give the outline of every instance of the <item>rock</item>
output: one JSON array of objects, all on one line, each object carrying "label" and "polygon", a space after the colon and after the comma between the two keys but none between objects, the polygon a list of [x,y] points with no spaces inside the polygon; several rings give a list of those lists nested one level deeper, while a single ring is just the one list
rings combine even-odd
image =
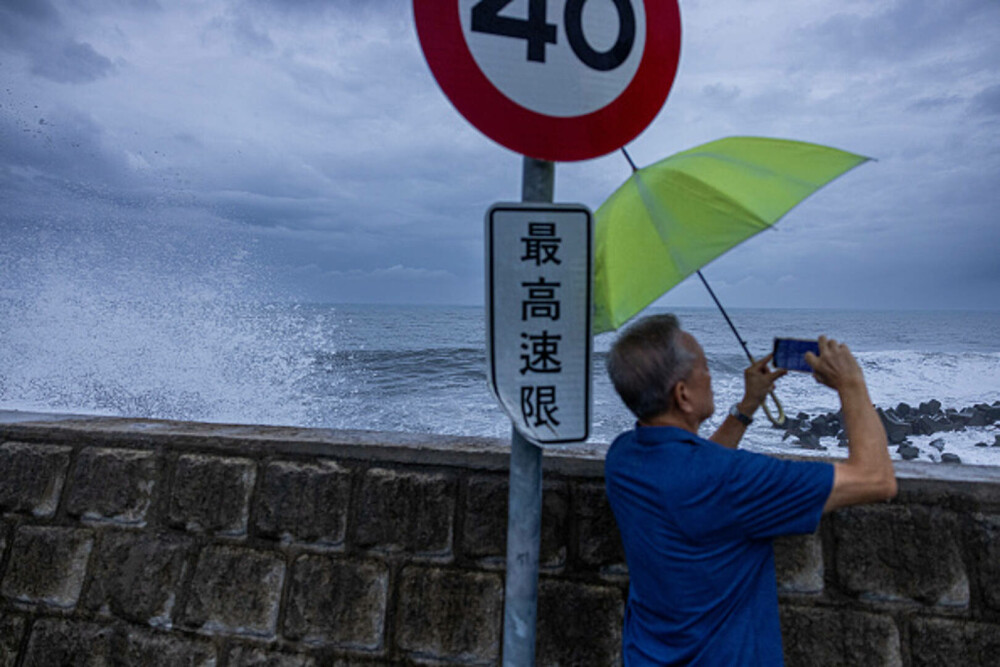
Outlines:
[{"label": "rock", "polygon": [[801,412],[796,415],[796,419],[800,421],[800,422],[804,421],[808,421],[810,419],[810,415],[809,414],[804,412]]},{"label": "rock", "polygon": [[912,408],[906,402],[901,402],[895,409],[896,414],[901,417],[906,417],[910,415]]},{"label": "rock", "polygon": [[[975,447],[984,447],[984,448],[988,446],[986,442],[977,442],[976,444],[975,442]],[[996,446],[1000,446],[1000,445],[993,445]]]},{"label": "rock", "polygon": [[815,434],[810,432],[801,434],[798,439],[796,444],[805,449],[816,450],[826,450],[826,447],[822,446],[819,441],[819,437]]},{"label": "rock", "polygon": [[933,433],[931,429],[932,425],[925,423],[925,419],[929,421],[929,418],[921,415],[910,422],[911,430],[912,434],[917,435],[929,435]]},{"label": "rock", "polygon": [[780,428],[783,428],[787,431],[797,431],[801,425],[801,421],[795,418],[787,417],[784,423]]},{"label": "rock", "polygon": [[928,445],[936,449],[940,452],[944,451],[945,446],[945,442],[943,438],[938,438],[931,441]]},{"label": "rock", "polygon": [[921,402],[917,411],[922,415],[932,416],[936,414],[941,410],[942,404],[937,399],[933,399],[927,402]]},{"label": "rock", "polygon": [[951,453],[943,453],[941,456],[941,463],[960,464],[962,462],[959,456]]},{"label": "rock", "polygon": [[[966,426],[974,427],[985,426],[988,424],[987,413],[978,406],[973,408],[967,410],[971,415],[966,423]],[[965,414],[967,411],[963,410],[961,414]]]},{"label": "rock", "polygon": [[880,408],[877,411],[882,421],[890,444],[899,444],[913,431],[908,423],[893,418]]},{"label": "rock", "polygon": [[842,427],[840,420],[835,414],[826,414],[812,421],[812,431],[821,436],[836,436]]},{"label": "rock", "polygon": [[931,418],[931,419],[935,426],[935,432],[953,431],[957,428],[948,417],[940,414],[939,415]]},{"label": "rock", "polygon": [[897,447],[897,453],[905,460],[911,460],[917,458],[920,452],[919,449],[911,445],[904,444]]},{"label": "rock", "polygon": [[950,415],[951,421],[961,427],[968,426],[974,415],[974,410],[967,408],[959,412]]},{"label": "rock", "polygon": [[802,431],[800,428],[796,427],[797,428],[787,430],[782,437],[782,441],[784,441],[791,437],[801,438],[806,432]]},{"label": "rock", "polygon": [[982,404],[981,409],[985,413],[988,424],[993,424],[1000,420],[1000,406],[991,406],[986,404]]},{"label": "rock", "polygon": [[1000,447],[1000,435],[996,435],[994,443],[990,446],[995,447]]},{"label": "rock", "polygon": [[834,436],[840,428],[839,423],[833,422],[827,415],[820,415],[813,419],[810,426],[810,431],[818,436]]}]

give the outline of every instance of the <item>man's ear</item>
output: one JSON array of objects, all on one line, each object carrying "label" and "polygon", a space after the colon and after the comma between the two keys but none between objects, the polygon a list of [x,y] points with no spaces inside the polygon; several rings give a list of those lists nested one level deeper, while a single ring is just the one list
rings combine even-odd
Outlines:
[{"label": "man's ear", "polygon": [[689,393],[684,380],[677,381],[673,387],[672,394],[673,404],[677,410],[683,413],[688,413],[692,411],[692,407]]}]

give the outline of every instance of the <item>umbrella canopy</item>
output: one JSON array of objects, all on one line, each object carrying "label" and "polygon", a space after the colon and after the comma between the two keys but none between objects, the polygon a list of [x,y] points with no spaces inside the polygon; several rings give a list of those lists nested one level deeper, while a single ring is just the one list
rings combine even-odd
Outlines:
[{"label": "umbrella canopy", "polygon": [[710,142],[674,155],[633,173],[598,209],[595,215],[594,334],[616,329],[649,304],[704,265],[750,237],[770,227],[799,202],[830,181],[871,158],[820,145],[788,140],[754,137],[732,137]]}]

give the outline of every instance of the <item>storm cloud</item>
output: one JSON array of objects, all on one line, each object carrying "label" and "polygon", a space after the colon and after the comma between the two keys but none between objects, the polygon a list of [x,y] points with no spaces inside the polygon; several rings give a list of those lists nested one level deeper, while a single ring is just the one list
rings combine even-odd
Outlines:
[{"label": "storm cloud", "polygon": [[[47,275],[102,284],[179,285],[186,279],[234,284],[244,296],[293,300],[478,303],[482,298],[482,219],[491,202],[519,199],[521,158],[480,135],[449,105],[424,63],[406,0],[354,1],[56,2],[2,0],[0,4],[0,228],[0,295],[19,294]],[[705,269],[720,295],[734,306],[997,308],[1000,285],[998,210],[1000,170],[1000,6],[990,0],[885,2],[682,0],[683,54],[673,90],[657,119],[628,148],[642,165],[703,142],[731,135],[773,136],[827,144],[876,158],[808,199],[776,227],[724,256]],[[596,207],[629,175],[628,163],[617,153],[599,159],[557,165],[556,198]],[[686,284],[664,297],[665,304],[707,305],[700,285]]]}]

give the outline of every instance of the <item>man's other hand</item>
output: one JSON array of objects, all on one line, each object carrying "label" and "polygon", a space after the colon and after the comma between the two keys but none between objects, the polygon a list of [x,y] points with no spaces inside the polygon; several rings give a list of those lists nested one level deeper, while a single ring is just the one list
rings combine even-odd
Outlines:
[{"label": "man's other hand", "polygon": [[740,405],[741,412],[751,416],[764,401],[773,388],[775,381],[787,373],[787,369],[770,370],[768,364],[774,355],[770,354],[754,362],[754,363],[744,370],[745,386],[745,393],[744,398]]}]

